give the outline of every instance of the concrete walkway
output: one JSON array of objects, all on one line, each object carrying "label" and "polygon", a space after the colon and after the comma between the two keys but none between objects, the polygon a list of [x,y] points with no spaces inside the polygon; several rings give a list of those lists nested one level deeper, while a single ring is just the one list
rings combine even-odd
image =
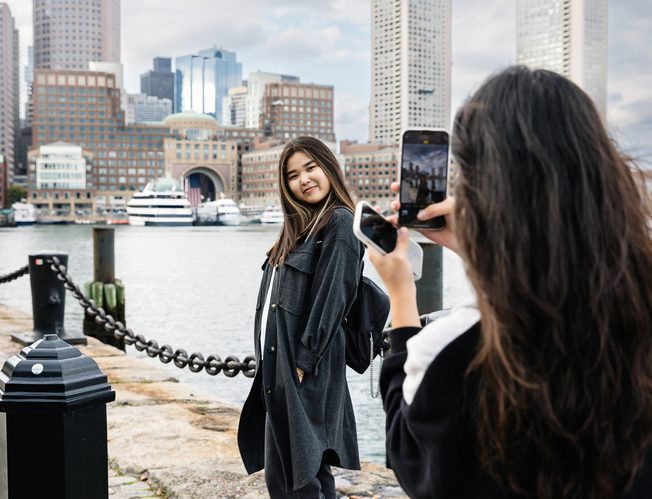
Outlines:
[{"label": "concrete walkway", "polygon": [[[160,367],[158,360],[129,356],[92,338],[88,338],[88,346],[80,348],[83,353],[92,357],[108,377],[116,394],[116,401],[108,406],[108,448],[110,464],[110,497],[117,499],[140,497],[180,498],[185,499],[232,498],[255,499],[267,497],[262,471],[248,477],[240,460],[236,439],[240,407],[219,400],[189,385],[181,383]],[[334,469],[339,497],[362,498],[406,498],[392,472],[377,464],[365,462],[360,472]],[[32,330],[31,316],[0,304],[0,365],[21,348],[9,338],[12,332]]]}]

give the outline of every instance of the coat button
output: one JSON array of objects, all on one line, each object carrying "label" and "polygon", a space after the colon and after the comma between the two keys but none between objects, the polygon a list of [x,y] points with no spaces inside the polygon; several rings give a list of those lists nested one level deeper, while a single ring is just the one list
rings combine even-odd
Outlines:
[{"label": "coat button", "polygon": [[277,306],[275,303],[271,305],[271,309],[274,311],[276,310]]},{"label": "coat button", "polygon": [[271,391],[271,387],[268,386],[266,389],[266,392],[267,394],[271,394],[272,390]]},{"label": "coat button", "polygon": [[275,353],[275,346],[271,345],[273,346],[270,346],[269,351],[273,353],[274,351]]}]

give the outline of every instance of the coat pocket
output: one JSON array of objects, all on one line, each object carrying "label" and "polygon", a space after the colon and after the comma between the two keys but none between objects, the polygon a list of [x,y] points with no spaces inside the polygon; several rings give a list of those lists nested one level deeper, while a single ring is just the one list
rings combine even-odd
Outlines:
[{"label": "coat pocket", "polygon": [[316,259],[313,252],[293,252],[287,258],[284,263],[285,269],[278,302],[278,306],[286,310],[294,315],[301,315],[305,307],[316,265]]}]

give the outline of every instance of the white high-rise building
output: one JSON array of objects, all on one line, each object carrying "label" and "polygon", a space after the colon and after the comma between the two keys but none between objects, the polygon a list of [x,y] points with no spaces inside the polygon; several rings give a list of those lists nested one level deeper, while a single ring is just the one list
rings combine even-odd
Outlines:
[{"label": "white high-rise building", "polygon": [[451,76],[451,0],[371,0],[372,32],[372,55],[371,59],[372,79],[370,110],[370,138],[372,142],[390,144],[399,141],[401,130],[410,127],[450,127]]},{"label": "white high-rise building", "polygon": [[586,91],[593,99],[603,117],[606,109],[608,0],[516,0],[517,12],[517,63],[526,65],[533,68],[543,68],[557,72],[569,78]]},{"label": "white high-rise building", "polygon": [[13,176],[16,169],[18,148],[17,137],[20,129],[19,116],[19,35],[9,6],[4,2],[0,2],[0,151],[7,163],[9,183],[13,182]]},{"label": "white high-rise building", "polygon": [[120,17],[121,0],[33,0],[34,64],[35,69],[62,69],[86,71],[89,61],[120,62]]}]

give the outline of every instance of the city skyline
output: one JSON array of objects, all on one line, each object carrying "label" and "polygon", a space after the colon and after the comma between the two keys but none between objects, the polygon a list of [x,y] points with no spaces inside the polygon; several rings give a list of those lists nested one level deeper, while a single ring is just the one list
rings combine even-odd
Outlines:
[{"label": "city skyline", "polygon": [[[366,141],[368,137],[371,79],[370,50],[371,40],[370,1],[324,0],[307,4],[294,0],[278,0],[272,8],[262,0],[243,0],[222,10],[207,0],[193,0],[191,8],[179,9],[172,0],[122,2],[122,61],[125,67],[126,90],[133,94],[138,92],[140,75],[150,69],[152,57],[175,57],[214,45],[235,51],[243,64],[243,76],[257,70],[298,75],[301,81],[335,85],[335,130],[338,138]],[[644,50],[652,41],[648,27],[652,19],[652,6],[644,0],[634,0],[627,2],[609,1],[607,120],[616,138],[634,155],[652,155],[652,94],[652,55]],[[516,61],[516,3],[512,1],[484,2],[477,0],[459,0],[454,2],[452,16],[452,114],[466,97],[492,72]],[[22,68],[26,63],[27,46],[32,37],[31,2],[8,0],[20,32]],[[213,16],[201,12],[217,12]]]}]

